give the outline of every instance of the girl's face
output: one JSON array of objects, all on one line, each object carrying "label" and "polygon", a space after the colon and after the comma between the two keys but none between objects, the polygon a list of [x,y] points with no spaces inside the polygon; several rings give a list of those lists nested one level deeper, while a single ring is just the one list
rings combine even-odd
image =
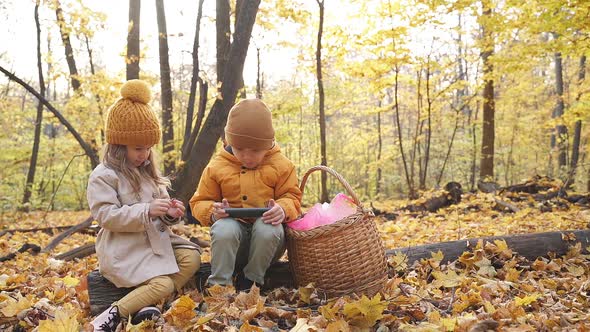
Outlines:
[{"label": "girl's face", "polygon": [[152,146],[134,145],[126,145],[126,159],[129,165],[133,166],[138,167],[142,166],[144,162],[148,159],[151,151]]},{"label": "girl's face", "polygon": [[232,150],[236,158],[247,168],[252,169],[257,167],[263,161],[264,157],[268,150],[260,150],[247,148],[241,149],[232,146]]}]

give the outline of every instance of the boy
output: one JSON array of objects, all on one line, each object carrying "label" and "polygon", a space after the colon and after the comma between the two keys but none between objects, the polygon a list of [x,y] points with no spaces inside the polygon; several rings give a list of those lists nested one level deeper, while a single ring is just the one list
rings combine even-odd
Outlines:
[{"label": "boy", "polygon": [[[283,155],[274,140],[271,111],[260,99],[247,99],[239,102],[229,112],[225,133],[227,145],[209,164],[204,171],[197,189],[190,201],[190,206],[194,216],[204,226],[211,225],[211,275],[208,280],[208,284],[232,285],[232,278],[235,270],[239,272],[236,283],[236,290],[248,290],[253,284],[263,285],[266,271],[272,262],[278,259],[284,251],[285,236],[282,224],[296,219],[301,213],[301,193],[293,163]],[[246,219],[230,218],[224,208],[252,207],[270,207],[261,217]]]}]

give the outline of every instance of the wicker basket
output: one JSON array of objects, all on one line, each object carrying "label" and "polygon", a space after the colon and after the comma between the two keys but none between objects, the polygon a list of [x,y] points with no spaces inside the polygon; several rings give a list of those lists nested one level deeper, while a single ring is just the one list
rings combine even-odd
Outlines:
[{"label": "wicker basket", "polygon": [[334,223],[303,231],[296,230],[286,227],[289,263],[292,271],[295,283],[299,286],[305,286],[310,282],[329,298],[352,294],[373,296],[382,289],[387,279],[387,266],[384,247],[373,219],[372,211],[364,209],[348,183],[336,171],[324,166],[316,166],[309,169],[303,177],[300,187],[303,193],[308,176],[313,172],[320,170],[335,176],[346,189],[357,206],[357,212]]}]

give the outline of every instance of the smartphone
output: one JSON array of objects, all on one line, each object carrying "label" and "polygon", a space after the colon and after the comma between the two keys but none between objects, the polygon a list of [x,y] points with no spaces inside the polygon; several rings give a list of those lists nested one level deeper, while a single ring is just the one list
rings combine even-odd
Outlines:
[{"label": "smartphone", "polygon": [[261,217],[265,212],[270,210],[270,208],[224,208],[225,212],[230,216],[228,217],[240,218],[257,217]]}]

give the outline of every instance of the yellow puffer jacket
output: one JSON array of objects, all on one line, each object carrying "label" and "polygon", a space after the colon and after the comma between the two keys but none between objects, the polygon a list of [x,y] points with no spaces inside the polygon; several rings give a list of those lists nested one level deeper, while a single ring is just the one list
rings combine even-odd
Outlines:
[{"label": "yellow puffer jacket", "polygon": [[294,220],[301,214],[301,200],[302,194],[298,186],[298,180],[293,163],[282,154],[277,144],[268,151],[260,165],[254,169],[246,169],[234,155],[223,149],[208,165],[202,175],[196,191],[190,201],[191,211],[195,218],[204,226],[208,226],[211,222],[212,206],[214,202],[220,202],[224,198],[228,200],[230,206],[234,208],[259,207],[265,207],[270,199],[274,199],[284,210],[287,217],[286,222]]}]

